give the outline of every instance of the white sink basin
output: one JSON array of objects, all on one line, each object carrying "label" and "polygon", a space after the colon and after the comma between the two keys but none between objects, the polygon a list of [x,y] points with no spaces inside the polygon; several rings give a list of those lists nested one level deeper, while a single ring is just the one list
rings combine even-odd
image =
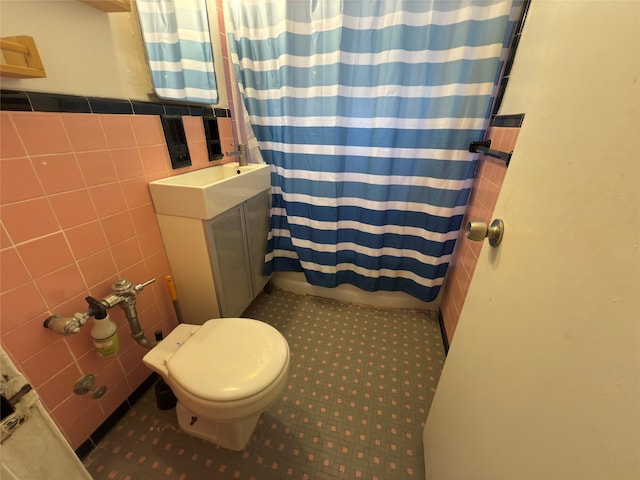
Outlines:
[{"label": "white sink basin", "polygon": [[150,182],[149,186],[156,213],[161,214],[203,219],[209,219],[245,201],[263,191],[270,188],[270,166],[265,164],[251,164],[240,167],[237,162],[206,168]]}]

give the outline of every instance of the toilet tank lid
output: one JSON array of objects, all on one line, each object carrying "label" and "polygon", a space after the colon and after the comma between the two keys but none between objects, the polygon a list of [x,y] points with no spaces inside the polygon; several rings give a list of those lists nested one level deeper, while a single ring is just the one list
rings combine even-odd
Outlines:
[{"label": "toilet tank lid", "polygon": [[166,363],[170,378],[192,394],[203,399],[220,402],[237,400],[257,394],[275,381],[285,367],[289,357],[289,349],[286,339],[273,326],[260,321],[243,318],[222,318],[207,321],[190,337]]}]

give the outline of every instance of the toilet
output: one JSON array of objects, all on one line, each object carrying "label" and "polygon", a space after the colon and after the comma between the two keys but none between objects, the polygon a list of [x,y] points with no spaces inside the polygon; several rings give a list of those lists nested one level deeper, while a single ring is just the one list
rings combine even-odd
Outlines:
[{"label": "toilet", "polygon": [[144,364],[159,374],[172,389],[177,399],[176,412],[179,426],[184,432],[230,450],[239,451],[246,446],[262,413],[280,398],[288,380],[289,364],[289,346],[284,336],[273,327],[261,321],[245,318],[220,318],[209,320],[202,325],[180,324],[143,357]]}]

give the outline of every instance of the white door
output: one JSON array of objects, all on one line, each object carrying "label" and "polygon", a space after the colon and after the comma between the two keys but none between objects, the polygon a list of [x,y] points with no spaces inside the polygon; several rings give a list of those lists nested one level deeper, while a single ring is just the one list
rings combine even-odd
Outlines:
[{"label": "white door", "polygon": [[525,113],[525,121],[493,216],[505,220],[505,236],[499,248],[483,248],[424,431],[426,478],[430,480],[456,479],[581,480],[587,479],[628,480],[640,477],[640,2],[533,2],[531,7],[505,99],[515,110],[501,113]]}]

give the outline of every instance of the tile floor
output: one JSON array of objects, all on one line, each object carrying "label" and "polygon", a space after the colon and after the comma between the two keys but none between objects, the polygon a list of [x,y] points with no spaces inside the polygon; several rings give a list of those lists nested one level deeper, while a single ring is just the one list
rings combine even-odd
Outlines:
[{"label": "tile floor", "polygon": [[290,379],[281,400],[263,415],[247,447],[242,452],[230,452],[184,434],[177,425],[174,410],[158,410],[154,392],[151,388],[83,461],[95,480],[196,479],[385,479],[424,478],[422,447],[422,430],[444,361],[444,353],[436,312],[379,309],[309,296],[303,296],[276,289],[272,293],[259,295],[243,316],[267,321],[281,331],[289,342],[291,353]]}]

